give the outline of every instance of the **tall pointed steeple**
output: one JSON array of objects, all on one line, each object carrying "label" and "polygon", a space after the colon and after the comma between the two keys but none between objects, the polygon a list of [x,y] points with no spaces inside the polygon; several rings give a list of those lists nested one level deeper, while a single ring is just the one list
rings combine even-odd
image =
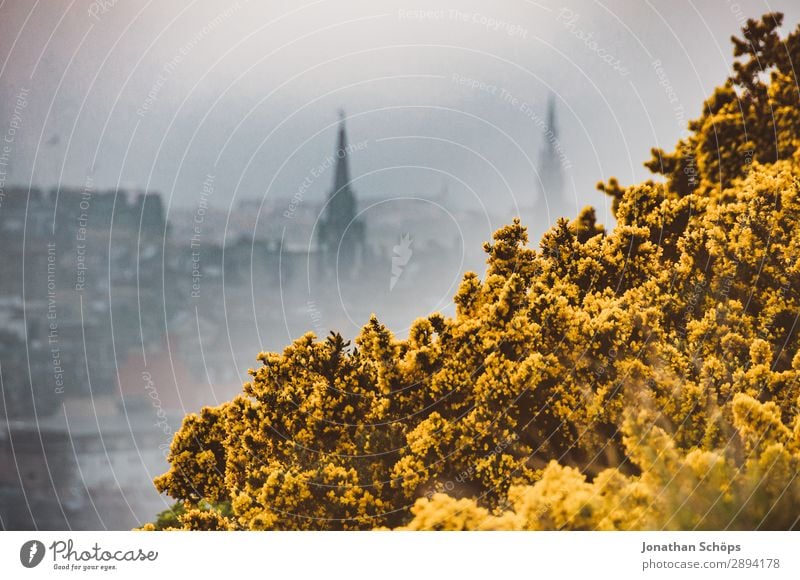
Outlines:
[{"label": "tall pointed steeple", "polygon": [[575,210],[568,201],[564,189],[564,181],[562,165],[563,149],[559,139],[557,115],[555,99],[552,94],[548,96],[546,119],[546,125],[544,129],[544,143],[540,152],[538,168],[541,182],[539,185],[540,191],[539,203],[544,204],[548,211],[550,221],[554,222],[559,217],[575,218]]},{"label": "tall pointed steeple", "polygon": [[336,162],[332,188],[328,196],[328,201],[326,209],[326,222],[338,224],[334,226],[342,231],[355,216],[356,208],[355,195],[350,186],[350,177],[346,130],[345,125],[345,114],[343,110],[339,110],[339,121],[337,145],[334,155]]},{"label": "tall pointed steeple", "polygon": [[557,132],[556,113],[555,100],[552,94],[548,95],[547,112],[547,122],[548,126],[553,133],[553,136],[557,139],[558,135]]},{"label": "tall pointed steeple", "polygon": [[362,269],[365,253],[365,236],[364,225],[357,217],[357,204],[355,195],[351,188],[346,129],[344,112],[340,110],[337,145],[334,155],[336,162],[332,188],[328,195],[319,227],[319,244],[320,272],[326,277],[336,276],[342,278],[352,278]]},{"label": "tall pointed steeple", "polygon": [[345,124],[345,115],[344,111],[339,109],[339,118],[338,141],[336,152],[336,157],[337,161],[334,179],[334,184],[333,193],[340,192],[349,184],[350,180],[349,164],[347,156],[347,140]]}]

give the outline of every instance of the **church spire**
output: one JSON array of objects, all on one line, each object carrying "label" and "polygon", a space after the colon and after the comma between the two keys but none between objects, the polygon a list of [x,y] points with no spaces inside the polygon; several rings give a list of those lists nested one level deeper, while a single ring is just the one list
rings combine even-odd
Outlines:
[{"label": "church spire", "polygon": [[335,152],[336,165],[332,189],[324,206],[319,228],[320,272],[327,277],[339,276],[343,278],[353,277],[362,269],[366,254],[365,227],[362,221],[358,219],[358,210],[355,194],[351,187],[351,181],[349,167],[349,152],[345,127],[345,113],[340,110],[337,146]]},{"label": "church spire", "polygon": [[347,139],[345,125],[345,113],[340,108],[339,113],[339,127],[337,148],[335,153],[337,161],[334,179],[334,185],[332,195],[338,195],[350,182],[350,176],[347,155]]},{"label": "church spire", "polygon": [[547,122],[548,128],[552,133],[554,139],[557,139],[558,135],[557,129],[556,114],[556,109],[554,96],[551,93],[548,97],[547,108]]},{"label": "church spire", "polygon": [[566,202],[566,196],[564,190],[564,181],[561,160],[562,154],[560,150],[562,146],[559,140],[557,122],[557,115],[555,99],[551,93],[548,98],[547,104],[546,123],[544,136],[545,141],[540,153],[539,163],[540,181],[540,193],[544,199],[551,214],[550,218],[565,217],[573,217],[573,211]]}]

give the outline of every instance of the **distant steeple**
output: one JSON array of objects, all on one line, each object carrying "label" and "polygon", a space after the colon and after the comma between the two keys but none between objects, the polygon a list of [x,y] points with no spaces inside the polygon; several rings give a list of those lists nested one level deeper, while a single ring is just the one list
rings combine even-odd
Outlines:
[{"label": "distant steeple", "polygon": [[349,156],[347,146],[347,138],[345,124],[345,113],[340,108],[337,145],[334,154],[336,163],[332,190],[328,194],[327,217],[329,223],[336,223],[344,227],[355,217],[356,207],[355,195],[350,186]]},{"label": "distant steeple", "polygon": [[556,113],[555,100],[552,94],[548,96],[547,111],[547,122],[548,126],[552,131],[555,138],[557,138],[557,132]]},{"label": "distant steeple", "polygon": [[575,218],[575,209],[568,202],[564,188],[564,182],[562,166],[563,149],[559,138],[556,105],[553,95],[548,96],[546,119],[546,125],[543,129],[544,133],[544,143],[540,152],[538,168],[540,180],[540,198],[539,203],[546,204],[551,223],[560,217]]},{"label": "distant steeple", "polygon": [[319,227],[319,272],[326,277],[336,276],[347,278],[355,277],[363,266],[365,251],[365,236],[364,225],[357,217],[357,201],[351,186],[349,166],[347,138],[345,126],[345,113],[340,109],[337,145],[334,155],[336,162],[332,188],[328,195]]},{"label": "distant steeple", "polygon": [[337,161],[334,179],[334,184],[333,193],[339,192],[349,184],[350,180],[349,164],[347,157],[347,139],[345,125],[345,113],[340,108],[339,115],[338,146],[337,144],[336,157]]}]

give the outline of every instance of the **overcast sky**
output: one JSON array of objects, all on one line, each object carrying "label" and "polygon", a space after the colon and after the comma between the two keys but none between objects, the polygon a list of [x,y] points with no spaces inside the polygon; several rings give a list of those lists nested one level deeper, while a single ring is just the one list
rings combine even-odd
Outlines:
[{"label": "overcast sky", "polygon": [[[761,0],[572,2],[511,0],[499,1],[252,1],[6,0],[0,3],[0,77],[2,134],[15,119],[9,182],[82,187],[89,175],[97,188],[121,186],[161,191],[173,206],[196,205],[205,178],[214,174],[213,203],[226,208],[232,200],[291,195],[333,149],[338,108],[345,109],[350,140],[360,147],[350,157],[359,196],[430,195],[446,187],[467,207],[487,206],[498,211],[531,204],[536,194],[536,159],[544,141],[541,125],[548,93],[555,95],[569,187],[585,203],[605,204],[593,184],[614,174],[627,184],[648,176],[642,165],[654,144],[670,149],[711,90],[727,76],[732,58],[729,38],[745,19],[773,9],[785,12],[786,28],[800,22],[800,4],[795,0],[768,2]],[[331,183],[329,172],[311,178],[306,199],[323,199]],[[20,92],[27,106],[18,106]]]}]

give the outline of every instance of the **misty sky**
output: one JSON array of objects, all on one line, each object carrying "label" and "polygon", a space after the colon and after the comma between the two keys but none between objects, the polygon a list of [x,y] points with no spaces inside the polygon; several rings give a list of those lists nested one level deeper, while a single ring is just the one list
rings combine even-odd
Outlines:
[{"label": "misty sky", "polygon": [[[727,76],[732,58],[729,38],[745,19],[773,9],[785,12],[789,27],[800,21],[800,4],[794,0],[569,2],[510,0],[500,2],[376,1],[249,1],[6,0],[0,4],[0,92],[0,132],[7,133],[21,90],[26,100],[13,139],[9,182],[43,186],[82,186],[90,176],[97,188],[123,187],[161,191],[172,207],[196,205],[205,178],[213,174],[216,187],[211,202],[223,208],[243,198],[289,197],[334,148],[337,109],[345,109],[350,139],[360,147],[351,156],[355,188],[362,198],[433,194],[446,187],[466,207],[484,207],[501,214],[531,204],[536,194],[536,161],[544,140],[540,124],[549,92],[555,95],[570,188],[582,203],[597,203],[603,221],[610,222],[602,195],[593,191],[596,181],[616,175],[626,184],[648,176],[642,165],[654,144],[670,149],[711,90]],[[312,177],[306,199],[322,200],[331,184],[329,171]]]}]

